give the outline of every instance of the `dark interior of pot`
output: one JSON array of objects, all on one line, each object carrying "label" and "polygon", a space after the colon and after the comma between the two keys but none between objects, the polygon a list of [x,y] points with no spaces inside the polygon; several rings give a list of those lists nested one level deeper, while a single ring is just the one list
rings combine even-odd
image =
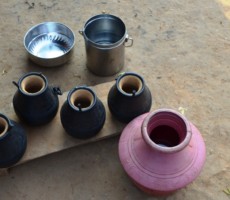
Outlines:
[{"label": "dark interior of pot", "polygon": [[8,128],[8,124],[6,120],[4,118],[0,117],[0,138],[2,136],[7,132]]},{"label": "dark interior of pot", "polygon": [[37,75],[30,75],[26,77],[22,80],[21,85],[22,90],[26,93],[31,94],[35,94],[41,91],[45,88],[45,84],[46,84],[43,78]]},{"label": "dark interior of pot", "polygon": [[122,77],[119,82],[118,86],[122,92],[127,93],[125,94],[131,95],[138,94],[141,90],[143,86],[143,84],[140,78],[136,76],[132,75],[128,75],[123,77]]},{"label": "dark interior of pot", "polygon": [[147,129],[149,134],[150,139],[156,144],[163,147],[174,147],[178,145],[183,142],[186,136],[187,132],[185,123],[182,118],[173,113],[170,113],[165,112],[161,113],[158,113],[151,118],[148,125]]},{"label": "dark interior of pot", "polygon": [[89,91],[84,89],[79,89],[75,91],[71,94],[70,100],[71,104],[76,108],[80,110],[85,110],[89,108],[90,108],[90,107],[93,103],[94,102],[94,98],[93,94]]},{"label": "dark interior of pot", "polygon": [[179,145],[180,141],[179,135],[178,135],[177,131],[173,128],[169,126],[165,125],[161,125],[153,129],[150,135],[151,140],[155,143],[161,146],[168,147],[173,147]]},{"label": "dark interior of pot", "polygon": [[90,40],[95,43],[102,45],[107,45],[115,43],[122,39],[124,37],[125,33],[126,32],[124,23],[119,19],[114,17],[99,17],[98,19],[94,20],[86,25],[85,30],[85,34],[88,38]]}]

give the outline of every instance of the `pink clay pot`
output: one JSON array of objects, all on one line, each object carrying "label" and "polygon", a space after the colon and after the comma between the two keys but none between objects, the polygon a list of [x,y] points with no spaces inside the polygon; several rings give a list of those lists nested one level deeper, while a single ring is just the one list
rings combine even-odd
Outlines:
[{"label": "pink clay pot", "polygon": [[186,186],[194,180],[200,173],[204,164],[206,155],[205,145],[201,135],[197,128],[182,115],[174,110],[168,109],[160,109],[153,112],[144,114],[136,118],[129,123],[122,132],[119,144],[119,156],[125,171],[135,184],[143,191],[153,195],[166,195]]}]

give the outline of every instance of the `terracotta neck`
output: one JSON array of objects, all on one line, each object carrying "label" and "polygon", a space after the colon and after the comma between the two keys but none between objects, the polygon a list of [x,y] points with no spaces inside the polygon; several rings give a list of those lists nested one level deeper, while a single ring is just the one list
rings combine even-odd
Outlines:
[{"label": "terracotta neck", "polygon": [[160,109],[155,112],[150,113],[143,122],[142,127],[142,134],[143,138],[148,145],[153,149],[160,152],[167,153],[172,153],[177,152],[182,150],[189,144],[192,134],[190,126],[188,120],[184,116],[177,112],[173,110],[169,109]]},{"label": "terracotta neck", "polygon": [[20,84],[20,89],[21,87],[22,92],[28,95],[36,95],[42,92],[45,88],[47,84],[46,82],[41,76],[37,75],[29,75],[22,79],[22,80]]},{"label": "terracotta neck", "polygon": [[72,92],[69,99],[70,103],[73,108],[77,110],[84,111],[89,110],[93,105],[95,101],[95,97],[94,96],[89,90],[85,89],[81,88],[83,89],[78,89]]},{"label": "terracotta neck", "polygon": [[2,117],[0,117],[0,137],[4,136],[6,133],[9,127],[8,123],[7,123],[6,119],[5,119]]},{"label": "terracotta neck", "polygon": [[142,78],[134,74],[126,74],[120,78],[117,83],[118,90],[123,94],[129,96],[135,96],[141,93],[143,89],[144,86]]}]

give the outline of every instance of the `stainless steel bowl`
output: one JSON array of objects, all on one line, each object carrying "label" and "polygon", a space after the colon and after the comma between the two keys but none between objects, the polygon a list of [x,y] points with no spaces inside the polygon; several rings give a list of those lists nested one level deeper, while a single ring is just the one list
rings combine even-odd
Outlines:
[{"label": "stainless steel bowl", "polygon": [[71,56],[75,42],[75,37],[73,32],[68,27],[63,24],[55,22],[44,22],[33,27],[27,32],[24,38],[24,45],[28,53],[30,59],[37,64],[42,66],[49,67],[58,66],[63,64],[69,60]]}]

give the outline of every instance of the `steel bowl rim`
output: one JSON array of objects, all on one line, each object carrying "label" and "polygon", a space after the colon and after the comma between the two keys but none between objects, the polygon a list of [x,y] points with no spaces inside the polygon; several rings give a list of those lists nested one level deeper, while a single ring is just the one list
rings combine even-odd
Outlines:
[{"label": "steel bowl rim", "polygon": [[[75,44],[75,35],[72,29],[70,28],[66,25],[62,23],[53,21],[46,21],[48,22],[43,22],[35,25],[30,28],[26,33],[23,40],[24,46],[27,52],[28,53],[33,56],[40,59],[44,60],[48,60],[57,59],[62,57],[69,53],[73,48]],[[26,38],[30,32],[34,29],[39,26],[43,25],[46,24],[58,24],[65,27],[67,29],[72,33],[73,37],[73,41],[71,46],[63,55],[51,58],[46,58],[40,57],[34,54],[28,49],[26,44],[25,43]]]}]

